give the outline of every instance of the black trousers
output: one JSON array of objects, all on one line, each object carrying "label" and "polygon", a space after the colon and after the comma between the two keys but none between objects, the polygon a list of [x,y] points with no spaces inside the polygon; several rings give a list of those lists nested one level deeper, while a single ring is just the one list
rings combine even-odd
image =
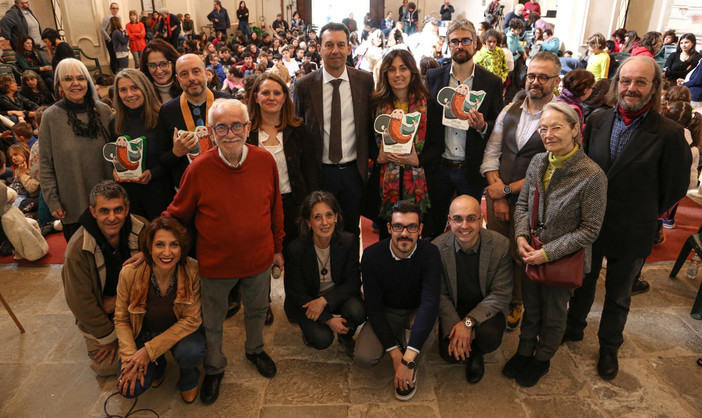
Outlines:
[{"label": "black trousers", "polygon": [[[495,351],[501,344],[506,324],[506,319],[503,313],[501,312],[484,322],[479,326],[474,328],[475,337],[471,344],[471,351],[478,351],[483,354]],[[461,362],[453,356],[448,354],[448,348],[450,341],[448,337],[440,338],[439,345],[439,353],[442,359],[451,364],[455,364]],[[441,330],[442,336],[445,330]]]},{"label": "black trousers", "polygon": [[355,163],[344,167],[340,167],[328,165],[322,165],[321,187],[335,196],[339,202],[343,213],[344,230],[353,234],[358,237],[360,236],[360,230],[359,226],[361,202],[363,195],[363,181]]},{"label": "black trousers", "polygon": [[113,74],[116,74],[118,70],[118,63],[115,51],[114,51],[112,42],[110,41],[105,41],[105,42],[109,56],[110,68]]},{"label": "black trousers", "polygon": [[[631,299],[632,284],[644,261],[644,258],[617,258],[608,255],[605,283],[605,298],[598,335],[600,346],[617,350],[623,342],[623,332],[628,315]],[[567,325],[568,332],[581,332],[588,325],[586,320],[595,297],[597,281],[601,270],[604,254],[593,245],[591,272],[585,275],[582,286],[575,290],[574,294],[570,301],[570,307],[568,312]]]}]

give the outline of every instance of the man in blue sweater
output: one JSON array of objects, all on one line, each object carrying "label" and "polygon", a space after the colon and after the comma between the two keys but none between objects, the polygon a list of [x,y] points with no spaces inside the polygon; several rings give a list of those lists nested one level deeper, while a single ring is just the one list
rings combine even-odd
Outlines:
[{"label": "man in blue sweater", "polygon": [[[405,401],[411,399],[416,392],[417,366],[420,360],[419,354],[430,347],[434,340],[433,330],[437,319],[442,269],[440,252],[436,246],[419,238],[423,227],[421,211],[417,205],[408,201],[399,201],[391,208],[391,222],[386,225],[392,236],[367,248],[364,252],[361,264],[366,309],[368,314],[368,321],[359,333],[354,356],[355,363],[362,367],[368,367],[377,364],[386,352],[392,357],[395,374],[394,383],[396,399]],[[409,341],[406,337],[406,330],[410,331]]]}]

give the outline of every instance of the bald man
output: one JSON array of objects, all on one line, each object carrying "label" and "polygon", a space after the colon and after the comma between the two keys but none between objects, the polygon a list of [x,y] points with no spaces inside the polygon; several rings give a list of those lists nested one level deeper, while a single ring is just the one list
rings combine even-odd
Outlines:
[{"label": "bald man", "polygon": [[449,363],[466,363],[466,380],[474,384],[480,381],[484,374],[483,354],[496,350],[501,343],[505,328],[507,311],[512,292],[512,263],[509,251],[509,240],[499,233],[482,228],[482,216],[479,202],[471,196],[462,195],[455,198],[450,205],[448,219],[451,230],[440,235],[433,242],[440,250],[443,268],[439,311],[440,333],[439,351],[442,358]]}]

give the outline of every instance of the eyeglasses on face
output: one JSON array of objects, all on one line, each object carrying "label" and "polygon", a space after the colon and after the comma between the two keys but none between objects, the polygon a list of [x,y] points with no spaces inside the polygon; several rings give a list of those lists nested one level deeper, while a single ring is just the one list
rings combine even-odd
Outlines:
[{"label": "eyeglasses on face", "polygon": [[449,42],[451,46],[457,47],[460,43],[464,46],[468,46],[472,44],[473,43],[473,39],[469,38],[465,38],[461,39],[451,39]]},{"label": "eyeglasses on face", "polygon": [[409,224],[410,225],[405,225],[398,223],[395,223],[391,224],[391,230],[396,233],[402,233],[405,228],[410,233],[417,233],[419,230],[419,225],[415,223]]},{"label": "eyeglasses on face", "polygon": [[630,87],[632,83],[638,88],[643,88],[647,86],[647,85],[651,83],[651,81],[642,78],[634,80],[623,78],[619,80],[619,85],[626,88]]},{"label": "eyeglasses on face", "polygon": [[450,220],[456,224],[461,225],[466,221],[470,223],[472,223],[480,220],[481,218],[480,216],[474,215],[470,215],[466,217],[465,217],[458,215],[452,215],[454,216],[450,216]]},{"label": "eyeglasses on face", "polygon": [[526,80],[530,82],[535,82],[533,81],[538,80],[540,84],[544,84],[550,80],[559,77],[559,75],[552,76],[540,75],[533,74],[529,73],[530,74],[526,74]]},{"label": "eyeglasses on face", "polygon": [[230,130],[234,135],[238,135],[243,133],[249,122],[243,123],[238,123],[238,122],[228,126],[221,124],[213,126],[213,130],[218,136],[222,137],[227,136]]},{"label": "eyeglasses on face", "polygon": [[148,63],[147,65],[150,70],[155,70],[158,66],[161,70],[165,70],[169,68],[172,62],[168,61],[161,61],[163,62],[155,63]]},{"label": "eyeglasses on face", "polygon": [[558,125],[550,127],[543,126],[538,128],[538,132],[542,137],[547,135],[549,132],[553,135],[558,135],[564,128],[564,126]]}]

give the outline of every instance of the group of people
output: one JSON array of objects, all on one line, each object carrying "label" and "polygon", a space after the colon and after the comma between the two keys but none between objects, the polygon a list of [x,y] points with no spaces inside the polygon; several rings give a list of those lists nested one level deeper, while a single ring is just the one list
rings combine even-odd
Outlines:
[{"label": "group of people", "polygon": [[[606,295],[600,324],[598,374],[604,379],[614,379],[635,280],[654,243],[658,219],[683,197],[691,179],[692,154],[682,126],[661,108],[662,73],[652,57],[634,56],[620,64],[606,89],[614,101],[586,115],[581,103],[593,91],[594,77],[573,71],[556,99],[562,66],[558,55],[542,49],[525,62],[524,89],[513,103],[504,104],[504,78],[478,64],[479,34],[471,22],[457,18],[447,28],[448,62],[423,74],[409,46],[398,45],[382,54],[377,75],[347,65],[352,52],[350,28],[341,23],[327,23],[312,40],[321,66],[291,83],[271,69],[245,78],[241,89],[209,89],[206,63],[197,53],[182,53],[160,38],[144,45],[138,69],[124,68],[116,72],[110,107],[102,101],[86,67],[78,59],[62,59],[54,69],[53,88],[60,100],[45,110],[39,124],[38,157],[42,195],[52,216],[60,219],[67,244],[62,275],[66,300],[83,335],[93,371],[102,376],[118,375],[118,392],[132,398],[164,382],[165,353],[170,350],[180,369],[178,388],[185,402],[215,403],[228,361],[222,349],[224,322],[244,304],[245,356],[263,377],[274,378],[278,367],[264,349],[263,329],[273,318],[270,308],[270,280],[284,270],[285,314],[299,325],[305,345],[321,350],[330,346],[336,336],[358,367],[376,366],[386,352],[392,357],[393,389],[398,400],[410,400],[416,392],[419,367],[433,341],[438,319],[438,350],[444,361],[465,364],[467,381],[476,385],[484,375],[484,355],[499,348],[505,331],[521,327],[519,346],[501,372],[524,387],[534,386],[549,371],[550,361],[563,341],[582,341],[603,259],[607,257]],[[570,272],[577,283],[537,282],[526,270],[545,268],[580,252],[582,257]],[[360,216],[374,220],[381,238],[359,256]],[[481,44],[495,49],[497,33],[487,29]],[[136,160],[142,165],[138,177],[124,175]],[[142,147],[120,148],[120,141],[139,139]],[[252,47],[242,55],[245,70],[252,64]],[[116,151],[107,158],[102,148],[114,141]],[[236,71],[229,49],[220,56]],[[216,1],[213,19],[226,20]],[[487,208],[484,220],[480,205],[484,195]],[[199,387],[200,365],[206,374]]]}]

